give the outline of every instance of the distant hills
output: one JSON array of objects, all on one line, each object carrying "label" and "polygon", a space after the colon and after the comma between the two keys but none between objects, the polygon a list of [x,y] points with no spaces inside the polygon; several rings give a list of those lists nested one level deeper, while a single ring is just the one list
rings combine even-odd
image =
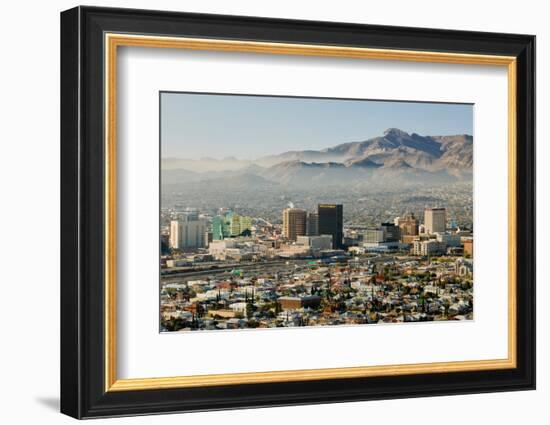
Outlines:
[{"label": "distant hills", "polygon": [[277,185],[324,185],[368,183],[383,179],[401,180],[411,182],[448,182],[472,179],[473,153],[473,139],[471,135],[422,136],[415,133],[409,134],[397,128],[390,128],[380,136],[362,141],[345,143],[321,150],[291,151],[276,155],[265,156],[253,161],[228,158],[220,160],[205,158],[199,160],[177,159],[162,159],[162,184],[192,184],[199,187],[220,184],[228,186],[236,185],[244,187],[249,185],[255,189]]}]

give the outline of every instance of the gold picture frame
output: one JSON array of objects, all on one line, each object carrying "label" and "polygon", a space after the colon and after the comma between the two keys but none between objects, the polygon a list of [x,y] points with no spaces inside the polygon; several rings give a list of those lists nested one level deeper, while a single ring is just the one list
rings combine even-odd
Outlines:
[{"label": "gold picture frame", "polygon": [[[325,46],[191,38],[167,37],[106,33],[105,38],[105,70],[107,83],[105,87],[106,111],[105,149],[106,153],[107,174],[105,190],[106,217],[105,276],[105,336],[105,391],[143,390],[275,382],[404,375],[425,373],[457,372],[507,369],[516,367],[516,227],[516,156],[516,57],[504,56],[401,50]],[[508,280],[508,358],[502,359],[392,365],[264,372],[171,377],[167,378],[117,379],[116,370],[116,213],[116,138],[117,52],[119,47],[140,47],[252,53],[352,58],[360,60],[383,60],[495,66],[506,67],[508,75],[508,199],[509,203],[508,218],[509,243]]]}]

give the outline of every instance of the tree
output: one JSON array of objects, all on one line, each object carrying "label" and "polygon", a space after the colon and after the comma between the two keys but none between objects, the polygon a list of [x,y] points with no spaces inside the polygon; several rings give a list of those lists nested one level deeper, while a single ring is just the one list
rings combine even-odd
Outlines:
[{"label": "tree", "polygon": [[449,312],[450,303],[447,301],[445,301],[444,306],[444,312],[446,318],[447,316],[448,318]]},{"label": "tree", "polygon": [[247,319],[251,319],[253,315],[254,311],[254,307],[253,303],[249,301],[246,305],[246,315]]}]

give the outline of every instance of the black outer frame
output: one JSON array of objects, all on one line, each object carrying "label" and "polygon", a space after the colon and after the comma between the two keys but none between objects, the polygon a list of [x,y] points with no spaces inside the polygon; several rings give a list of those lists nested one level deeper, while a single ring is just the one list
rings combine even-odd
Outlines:
[{"label": "black outer frame", "polygon": [[[535,389],[535,37],[527,35],[488,33],[306,21],[139,10],[89,7],[72,8],[61,15],[61,412],[76,418],[83,418],[285,405],[290,405]],[[517,56],[517,320],[517,368],[506,370],[324,380],[314,381],[236,385],[199,388],[113,392],[104,392],[104,170],[104,53],[103,36],[105,32],[112,32],[344,46]]]}]

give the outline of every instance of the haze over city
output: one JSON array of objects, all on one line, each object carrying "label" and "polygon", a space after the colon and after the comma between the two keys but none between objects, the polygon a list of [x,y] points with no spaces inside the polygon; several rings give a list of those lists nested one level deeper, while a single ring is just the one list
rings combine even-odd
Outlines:
[{"label": "haze over city", "polygon": [[473,223],[472,184],[473,146],[471,105],[239,96],[162,93],[161,98],[161,292],[160,331],[208,330],[412,322],[441,320],[467,320],[473,318]]}]

